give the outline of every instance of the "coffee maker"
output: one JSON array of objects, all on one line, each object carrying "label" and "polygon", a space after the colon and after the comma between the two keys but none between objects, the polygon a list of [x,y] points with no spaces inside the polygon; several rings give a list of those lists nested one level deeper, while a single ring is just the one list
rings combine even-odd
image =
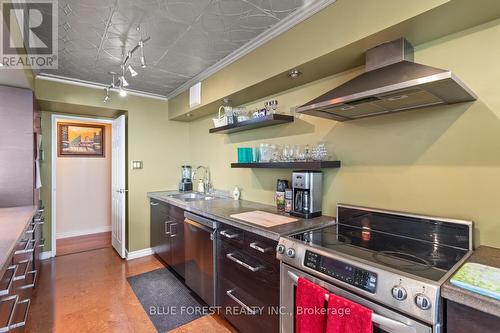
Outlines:
[{"label": "coffee maker", "polygon": [[301,171],[294,171],[292,176],[293,208],[290,213],[291,215],[303,218],[311,218],[323,215],[322,214],[322,171],[315,171],[303,170]]},{"label": "coffee maker", "polygon": [[181,165],[181,181],[179,184],[179,191],[183,192],[188,191],[192,191],[193,187],[192,178],[192,170],[191,166],[187,165],[183,165],[182,167]]}]

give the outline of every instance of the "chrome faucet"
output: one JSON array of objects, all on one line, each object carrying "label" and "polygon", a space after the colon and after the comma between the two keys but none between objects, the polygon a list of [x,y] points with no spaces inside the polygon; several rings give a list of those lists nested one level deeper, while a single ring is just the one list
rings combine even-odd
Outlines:
[{"label": "chrome faucet", "polygon": [[203,169],[204,172],[203,179],[199,178],[196,180],[198,181],[197,188],[197,192],[202,192],[205,194],[211,193],[212,192],[212,188],[210,172],[209,168],[204,166],[198,166],[193,173],[193,179],[195,179],[195,177],[198,173],[198,170]]}]

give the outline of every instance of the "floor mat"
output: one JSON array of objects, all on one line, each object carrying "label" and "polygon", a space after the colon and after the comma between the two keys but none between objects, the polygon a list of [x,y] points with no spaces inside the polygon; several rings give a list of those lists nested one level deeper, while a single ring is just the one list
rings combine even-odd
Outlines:
[{"label": "floor mat", "polygon": [[134,276],[128,277],[127,279],[133,290],[158,332],[163,333],[183,325],[196,319],[202,316],[202,310],[205,304],[189,289],[167,268],[164,268]]}]

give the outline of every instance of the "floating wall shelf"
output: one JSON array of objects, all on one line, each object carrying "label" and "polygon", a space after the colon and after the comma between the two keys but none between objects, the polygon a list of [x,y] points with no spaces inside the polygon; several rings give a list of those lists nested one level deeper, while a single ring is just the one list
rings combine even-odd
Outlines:
[{"label": "floating wall shelf", "polygon": [[209,130],[209,133],[227,134],[232,133],[263,127],[272,126],[286,123],[290,123],[294,121],[294,117],[290,115],[272,114],[264,117],[256,118],[224,126],[213,128]]},{"label": "floating wall shelf", "polygon": [[312,169],[335,168],[341,168],[341,161],[304,161],[302,162],[278,162],[260,163],[262,162],[254,163],[231,163],[231,168],[268,168],[291,169]]}]

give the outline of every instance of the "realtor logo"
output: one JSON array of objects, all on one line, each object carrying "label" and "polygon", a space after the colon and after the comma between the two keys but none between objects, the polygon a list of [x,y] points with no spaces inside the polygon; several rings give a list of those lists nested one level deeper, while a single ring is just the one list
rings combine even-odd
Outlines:
[{"label": "realtor logo", "polygon": [[1,55],[2,69],[20,69],[24,68],[41,69],[57,69],[57,61],[58,39],[57,33],[58,24],[57,19],[58,5],[57,0],[14,0],[7,2],[2,2],[1,7],[3,23],[2,27]]}]

